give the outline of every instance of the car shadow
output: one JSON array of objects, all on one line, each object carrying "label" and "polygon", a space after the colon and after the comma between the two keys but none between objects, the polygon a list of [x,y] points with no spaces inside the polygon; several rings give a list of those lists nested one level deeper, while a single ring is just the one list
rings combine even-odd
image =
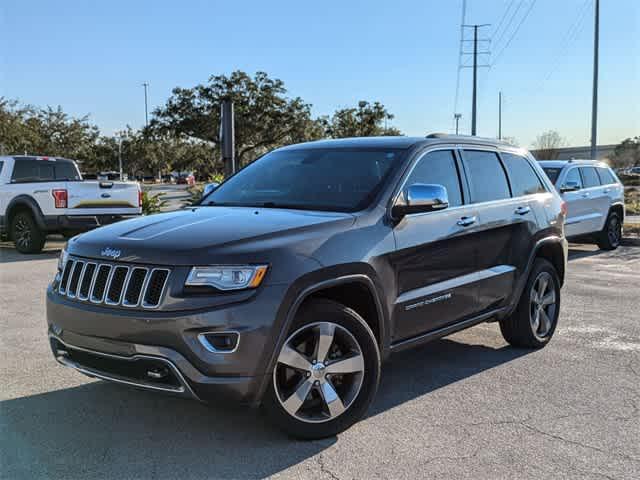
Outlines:
[{"label": "car shadow", "polygon": [[[0,425],[5,474],[10,478],[59,477],[100,477],[111,476],[137,478],[259,478],[275,474],[320,453],[337,441],[336,437],[312,442],[295,441],[281,433],[269,423],[261,411],[226,405],[205,405],[192,401],[134,390],[100,381],[81,386],[0,402],[2,417]],[[370,417],[445,386],[525,355],[528,351],[506,347],[494,348],[444,339],[421,348],[396,354],[385,366],[379,392],[369,412]]]},{"label": "car shadow", "polygon": [[23,262],[48,259],[53,258],[58,258],[59,254],[65,243],[62,237],[48,237],[43,250],[41,253],[33,254],[22,254],[15,249],[13,242],[9,241],[4,241],[0,242],[0,263]]}]

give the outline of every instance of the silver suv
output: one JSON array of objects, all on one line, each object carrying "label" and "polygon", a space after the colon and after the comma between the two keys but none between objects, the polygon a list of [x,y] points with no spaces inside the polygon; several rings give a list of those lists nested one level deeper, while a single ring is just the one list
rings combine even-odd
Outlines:
[{"label": "silver suv", "polygon": [[541,166],[562,196],[567,205],[568,212],[565,227],[566,237],[575,237],[588,236],[594,240],[601,249],[614,250],[620,243],[625,212],[624,203],[624,187],[612,169],[602,162],[589,160],[570,160],[566,161],[539,161]]}]

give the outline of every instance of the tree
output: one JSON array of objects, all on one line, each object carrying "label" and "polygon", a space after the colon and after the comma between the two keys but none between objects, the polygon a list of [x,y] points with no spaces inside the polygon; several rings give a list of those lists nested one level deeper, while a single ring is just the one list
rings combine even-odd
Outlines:
[{"label": "tree", "polygon": [[628,138],[623,141],[616,147],[612,156],[610,159],[611,165],[617,168],[623,168],[636,166],[640,165],[640,135],[633,138]]},{"label": "tree", "polygon": [[310,106],[299,97],[289,98],[283,82],[278,79],[271,79],[265,72],[257,72],[253,78],[243,71],[235,71],[229,76],[221,75],[211,76],[207,84],[201,84],[191,88],[175,88],[164,106],[155,110],[150,129],[163,134],[179,135],[214,143],[217,147],[219,143],[220,106],[223,99],[228,99],[234,102],[236,155],[239,165],[244,165],[265,152],[280,146],[319,138],[322,134],[322,130],[317,122],[311,118]]},{"label": "tree", "polygon": [[0,101],[0,147],[5,154],[29,154],[59,156],[65,156],[80,160],[90,159],[93,154],[93,147],[99,135],[98,128],[88,122],[88,117],[75,118],[63,112],[60,106],[55,109],[51,107],[39,108],[28,105],[20,105],[16,100],[9,100],[2,97]]},{"label": "tree", "polygon": [[532,145],[537,158],[545,160],[553,160],[557,158],[559,153],[559,149],[567,144],[566,139],[561,136],[556,130],[550,130],[537,136],[536,140]]},{"label": "tree", "polygon": [[325,126],[325,132],[327,136],[334,138],[338,138],[389,135],[401,135],[400,131],[393,127],[386,127],[386,121],[395,118],[381,103],[375,102],[372,104],[366,101],[360,101],[357,107],[353,108],[345,108],[337,110],[329,120],[325,118],[321,120]]}]

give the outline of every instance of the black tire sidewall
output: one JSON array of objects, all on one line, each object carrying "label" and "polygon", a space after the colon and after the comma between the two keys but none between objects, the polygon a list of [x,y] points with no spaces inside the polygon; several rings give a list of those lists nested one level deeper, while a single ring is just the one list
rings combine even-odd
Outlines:
[{"label": "black tire sidewall", "polygon": [[288,332],[287,337],[296,330],[306,325],[320,321],[326,321],[335,323],[345,328],[354,336],[360,347],[364,357],[365,369],[363,381],[360,391],[354,401],[345,412],[333,420],[323,423],[309,423],[293,418],[281,405],[276,395],[273,379],[273,373],[269,373],[269,386],[266,392],[263,406],[267,412],[270,419],[277,427],[293,437],[301,439],[317,439],[332,436],[345,430],[355,423],[365,415],[377,391],[380,378],[380,356],[379,349],[372,331],[366,323],[355,311],[338,303],[328,300],[314,300],[302,306]]},{"label": "black tire sidewall", "polygon": [[[11,233],[16,249],[21,253],[37,253],[41,251],[45,242],[45,237],[38,227],[31,214],[26,212],[20,211],[13,217],[11,225]],[[15,236],[15,232],[16,224],[20,219],[24,219],[27,223],[31,232],[31,244],[26,248],[19,246]]]},{"label": "black tire sidewall", "polygon": [[600,236],[598,244],[599,248],[606,250],[611,250],[615,249],[619,246],[621,239],[621,235],[618,239],[618,243],[615,245],[611,243],[608,234],[610,223],[614,217],[618,222],[620,228],[621,228],[619,215],[615,212],[611,212],[608,216],[603,229],[600,233]]}]

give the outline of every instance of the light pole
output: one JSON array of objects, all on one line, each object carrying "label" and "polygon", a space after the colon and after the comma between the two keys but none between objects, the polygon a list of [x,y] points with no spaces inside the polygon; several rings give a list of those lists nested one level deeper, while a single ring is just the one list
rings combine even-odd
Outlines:
[{"label": "light pole", "polygon": [[142,85],[144,88],[144,92],[145,112],[145,126],[148,127],[148,97],[147,92],[149,84],[145,81]]},{"label": "light pole", "polygon": [[595,0],[594,9],[594,49],[593,72],[592,112],[591,139],[591,159],[597,159],[597,127],[598,93],[598,80],[599,58],[599,0]]},{"label": "light pole", "polygon": [[459,121],[462,116],[463,115],[459,113],[455,113],[454,115],[456,127],[455,131],[457,136],[459,133]]}]

